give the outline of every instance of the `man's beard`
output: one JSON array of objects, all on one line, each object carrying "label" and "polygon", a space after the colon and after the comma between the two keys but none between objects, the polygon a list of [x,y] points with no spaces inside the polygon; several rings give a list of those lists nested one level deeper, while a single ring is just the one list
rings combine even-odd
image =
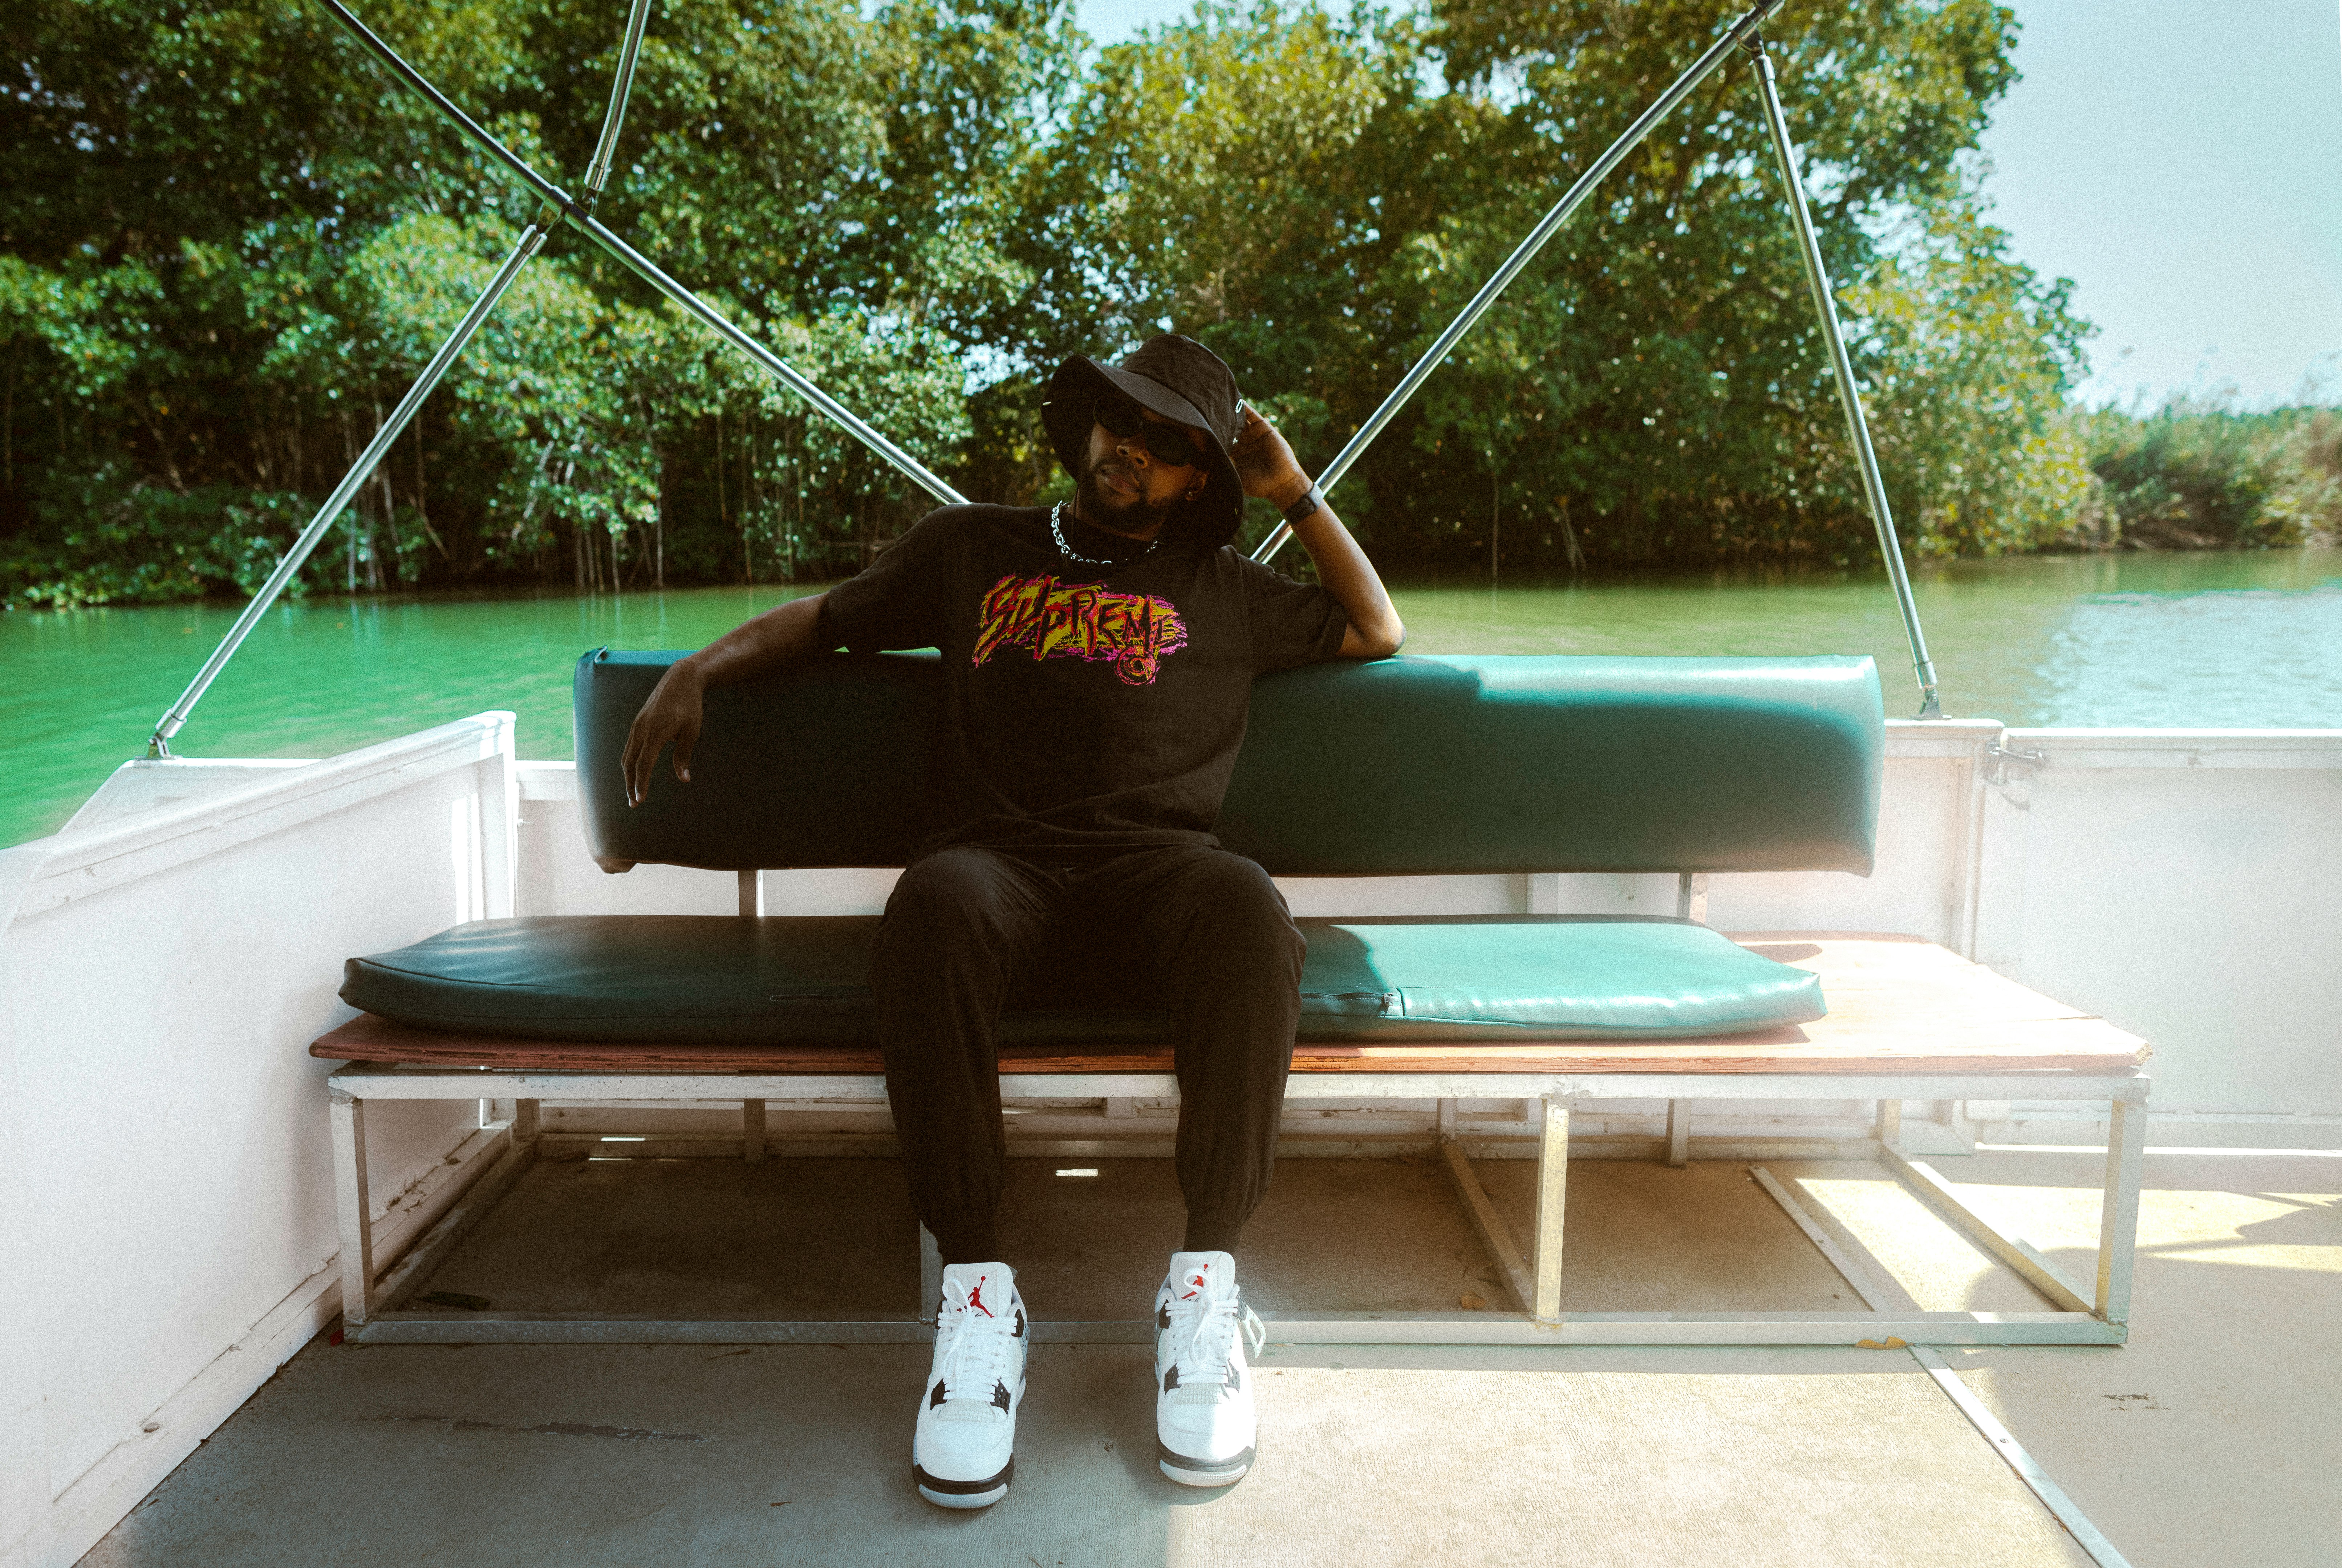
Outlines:
[{"label": "man's beard", "polygon": [[[1077,481],[1077,514],[1083,520],[1110,532],[1126,534],[1144,534],[1159,524],[1166,527],[1183,503],[1179,498],[1160,504],[1145,500],[1144,494],[1126,501],[1106,490],[1098,477],[1103,470],[1114,465],[1110,460],[1095,464]],[[1126,467],[1116,470],[1137,483],[1137,476]]]}]

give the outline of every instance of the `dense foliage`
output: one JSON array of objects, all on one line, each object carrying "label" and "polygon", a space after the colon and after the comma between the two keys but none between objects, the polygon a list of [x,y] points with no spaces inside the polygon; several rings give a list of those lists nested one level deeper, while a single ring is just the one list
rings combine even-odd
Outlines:
[{"label": "dense foliage", "polygon": [[[1420,9],[1333,13],[1202,0],[1190,23],[1094,51],[1060,0],[902,0],[867,15],[852,0],[661,0],[602,217],[836,395],[978,497],[1024,501],[1064,486],[1038,438],[1039,384],[1067,352],[1115,353],[1166,325],[1212,344],[1313,464],[1323,463],[1585,163],[1711,37],[1726,14],[1710,0],[1436,0]],[[531,219],[533,209],[309,5],[25,0],[2,23],[14,74],[0,201],[0,596],[15,604],[162,600],[256,586]],[[1393,563],[1687,564],[1750,557],[1863,561],[1875,552],[1746,67],[1714,76],[1555,241],[1343,486],[1342,507]],[[1994,552],[2076,536],[2262,541],[2332,512],[2300,484],[2241,498],[2192,475],[2221,456],[2178,426],[2129,443],[2061,413],[2086,329],[1985,219],[1971,149],[2010,73],[2011,15],[1988,0],[1849,0],[1796,12],[1773,40],[1904,534],[1922,553]],[[305,573],[308,588],[571,583],[580,587],[837,574],[918,514],[922,495],[575,235],[555,235]],[[601,124],[624,7],[567,0],[375,0],[369,22],[507,143],[575,191]],[[2297,462],[2335,473],[2331,428]]]},{"label": "dense foliage", "polygon": [[2095,505],[2077,521],[2077,543],[2154,548],[2254,547],[2322,540],[2342,544],[2342,412],[2305,408],[2243,414],[2218,404],[2177,400],[2149,414],[2134,415],[2108,411],[2077,414],[2072,421],[2100,484]]}]

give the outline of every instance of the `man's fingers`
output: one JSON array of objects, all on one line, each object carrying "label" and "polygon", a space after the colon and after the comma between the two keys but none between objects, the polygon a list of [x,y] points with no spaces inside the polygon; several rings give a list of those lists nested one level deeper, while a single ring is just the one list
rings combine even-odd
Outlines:
[{"label": "man's fingers", "polygon": [[686,764],[691,745],[696,735],[696,725],[687,731],[670,714],[658,713],[646,708],[632,727],[621,759],[629,805],[637,805],[646,798],[657,760],[671,740],[676,741],[678,751],[677,776],[688,782]]},{"label": "man's fingers", "polygon": [[646,798],[660,754],[673,743],[673,770],[679,782],[690,782],[689,764],[701,725],[700,692],[692,678],[677,679],[677,671],[671,668],[636,714],[622,753],[621,764],[629,805],[637,805]]},{"label": "man's fingers", "polygon": [[653,765],[665,737],[652,735],[639,719],[632,728],[621,760],[629,806],[637,805],[646,795]]},{"label": "man's fingers", "polygon": [[686,718],[676,718],[676,723],[667,731],[675,739],[675,754],[669,766],[675,768],[675,776],[686,784],[691,782],[691,751],[700,744],[700,716],[696,713]]}]

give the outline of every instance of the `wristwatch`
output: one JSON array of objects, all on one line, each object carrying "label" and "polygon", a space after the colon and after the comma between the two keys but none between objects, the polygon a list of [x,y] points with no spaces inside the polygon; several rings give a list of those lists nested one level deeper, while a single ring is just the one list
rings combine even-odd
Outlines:
[{"label": "wristwatch", "polygon": [[1313,515],[1325,504],[1323,491],[1314,481],[1301,498],[1282,513],[1284,520],[1288,525],[1296,526]]}]

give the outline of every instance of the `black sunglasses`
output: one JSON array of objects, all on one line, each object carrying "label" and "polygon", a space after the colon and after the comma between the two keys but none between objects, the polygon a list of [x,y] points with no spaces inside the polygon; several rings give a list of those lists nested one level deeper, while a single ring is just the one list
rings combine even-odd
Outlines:
[{"label": "black sunglasses", "polygon": [[1145,419],[1138,403],[1120,394],[1100,394],[1094,398],[1092,407],[1094,421],[1116,439],[1139,439],[1153,460],[1171,467],[1187,467],[1199,465],[1203,459],[1189,442],[1185,425],[1154,424]]}]

